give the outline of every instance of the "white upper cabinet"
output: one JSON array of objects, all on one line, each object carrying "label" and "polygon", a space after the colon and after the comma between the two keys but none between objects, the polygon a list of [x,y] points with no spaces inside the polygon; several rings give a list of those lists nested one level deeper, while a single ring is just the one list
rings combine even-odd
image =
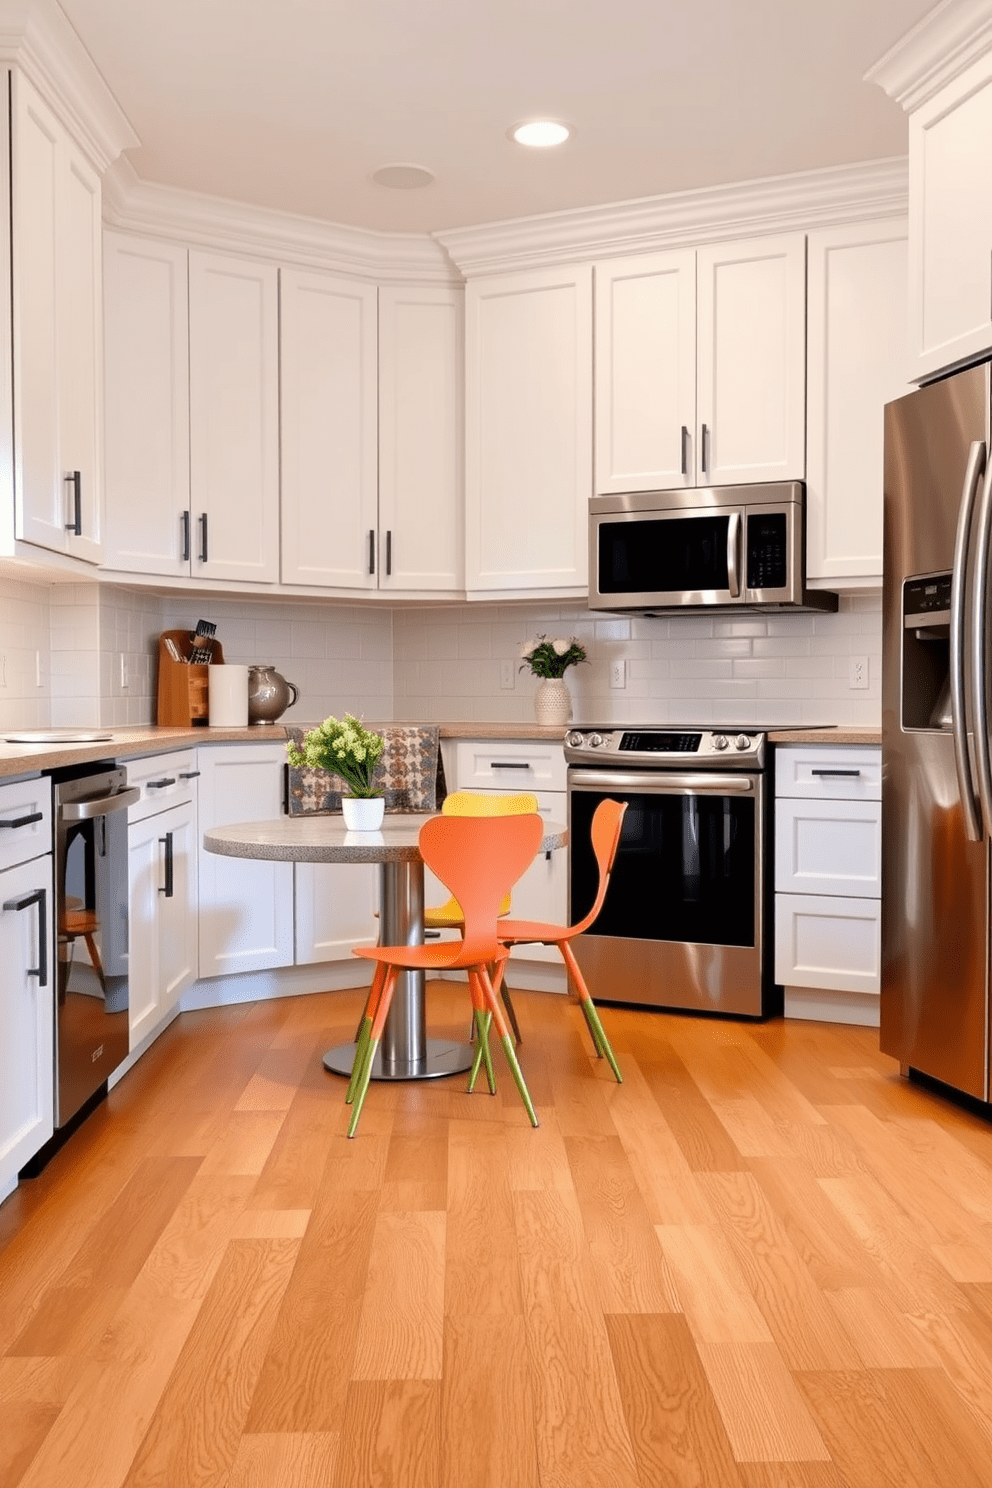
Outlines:
[{"label": "white upper cabinet", "polygon": [[189,258],[190,493],[192,517],[192,572],[194,577],[274,583],[279,578],[279,464],[278,271],[275,265],[191,250]]},{"label": "white upper cabinet", "polygon": [[809,234],[807,520],[807,578],[863,586],[868,580],[880,585],[882,570],[883,411],[885,403],[909,391],[906,313],[907,260],[906,221],[901,218],[817,230]]},{"label": "white upper cabinet", "polygon": [[470,280],[466,292],[466,587],[471,597],[495,593],[545,594],[566,597],[587,593],[588,499],[592,492],[592,268],[585,265],[536,270]]},{"label": "white upper cabinet", "polygon": [[442,286],[433,289],[384,287],[379,290],[379,429],[378,572],[380,589],[431,593],[463,590],[464,523],[463,388],[464,370],[463,291]]},{"label": "white upper cabinet", "polygon": [[922,382],[992,352],[992,97],[992,37],[988,0],[941,0],[872,67],[866,76],[903,107],[909,117],[909,355],[911,380]]},{"label": "white upper cabinet", "polygon": [[283,583],[375,590],[377,545],[377,299],[375,286],[315,272],[284,269],[281,277],[282,575]]},{"label": "white upper cabinet", "polygon": [[805,243],[800,233],[602,262],[596,266],[596,427],[595,488],[606,493],[804,478],[805,468]]},{"label": "white upper cabinet", "polygon": [[153,240],[110,232],[104,236],[105,320],[105,563],[108,568],[148,574],[189,575],[190,567],[188,308],[187,250]]},{"label": "white upper cabinet", "polygon": [[637,256],[595,265],[595,490],[600,493],[669,489],[695,485],[696,395],[696,257],[693,250]]},{"label": "white upper cabinet", "polygon": [[797,232],[717,245],[697,250],[697,419],[696,484],[718,485],[804,479],[805,470],[805,235]]},{"label": "white upper cabinet", "polygon": [[99,177],[32,85],[16,71],[12,76],[11,195],[12,241],[15,537],[94,564],[101,558],[100,435],[101,424],[101,198]]}]

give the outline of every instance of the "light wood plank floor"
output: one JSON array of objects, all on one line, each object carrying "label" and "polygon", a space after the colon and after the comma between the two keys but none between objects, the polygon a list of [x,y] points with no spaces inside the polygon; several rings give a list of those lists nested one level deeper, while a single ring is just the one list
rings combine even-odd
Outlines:
[{"label": "light wood plank floor", "polygon": [[[343,993],[186,1015],[173,1025],[37,1180],[25,1183],[0,1209],[0,1488],[576,1488],[979,1488],[992,1482],[992,1125],[901,1078],[870,1030],[778,1022],[760,1026],[604,1008],[603,1017],[627,1077],[620,1088],[592,1055],[577,1008],[547,994],[516,994],[525,1039],[521,1057],[542,1122],[532,1131],[501,1061],[499,1095],[465,1094],[464,1079],[371,1088],[356,1140],[345,1140],[344,1082],[322,1070],[321,1052],[354,1029],[360,994]],[[430,989],[432,1031],[465,1035],[465,989],[451,983]]]}]

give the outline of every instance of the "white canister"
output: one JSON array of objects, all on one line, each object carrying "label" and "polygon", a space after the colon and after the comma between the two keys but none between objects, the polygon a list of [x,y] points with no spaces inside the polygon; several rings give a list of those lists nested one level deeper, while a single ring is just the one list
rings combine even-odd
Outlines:
[{"label": "white canister", "polygon": [[213,727],[246,727],[248,720],[248,666],[222,663],[208,665],[208,724]]}]

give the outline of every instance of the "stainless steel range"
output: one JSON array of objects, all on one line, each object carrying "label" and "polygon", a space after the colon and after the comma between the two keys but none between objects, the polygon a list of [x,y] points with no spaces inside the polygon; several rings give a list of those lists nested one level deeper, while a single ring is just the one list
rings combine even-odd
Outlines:
[{"label": "stainless steel range", "polygon": [[570,914],[572,921],[586,913],[595,896],[597,871],[590,844],[591,818],[598,802],[607,796],[629,803],[607,897],[593,929],[573,944],[592,996],[598,1000],[762,1018],[782,1009],[773,985],[770,924],[771,882],[768,819],[772,796],[766,731],[752,726],[678,727],[572,729],[566,737],[570,857]]}]

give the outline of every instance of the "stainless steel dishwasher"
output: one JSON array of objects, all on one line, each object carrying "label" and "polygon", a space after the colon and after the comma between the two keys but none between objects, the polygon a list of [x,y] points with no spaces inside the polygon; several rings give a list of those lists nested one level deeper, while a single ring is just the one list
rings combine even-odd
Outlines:
[{"label": "stainless steel dishwasher", "polygon": [[140,798],[139,789],[127,787],[126,770],[103,763],[54,772],[55,861],[54,910],[56,944],[55,1087],[55,1129],[64,1127],[108,1079],[128,1054],[128,807]]}]

